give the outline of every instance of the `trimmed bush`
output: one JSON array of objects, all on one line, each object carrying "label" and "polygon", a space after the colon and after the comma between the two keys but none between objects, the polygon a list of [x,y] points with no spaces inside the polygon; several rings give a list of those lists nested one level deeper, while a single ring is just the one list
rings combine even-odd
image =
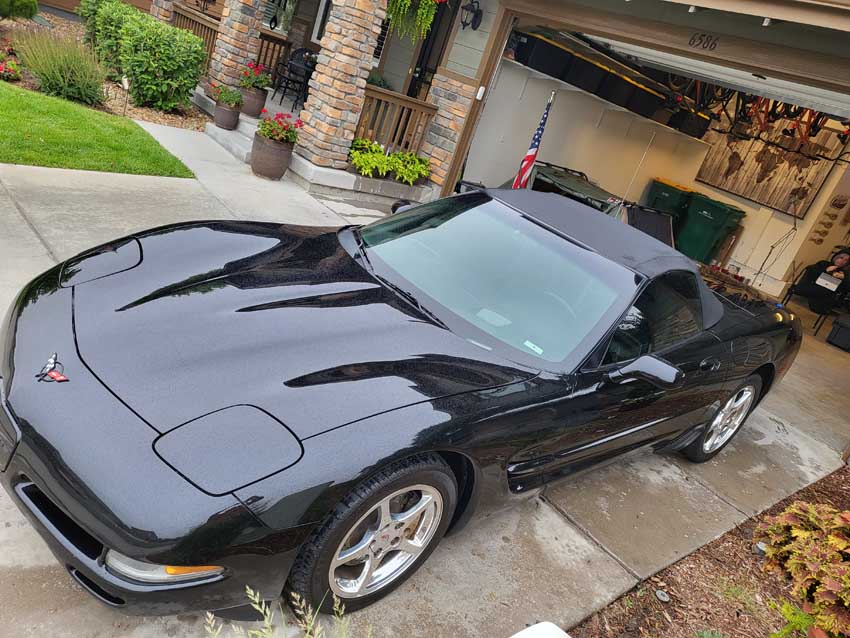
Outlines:
[{"label": "trimmed bush", "polygon": [[95,22],[98,9],[105,0],[80,0],[77,10],[78,15],[82,18],[85,30],[85,41],[95,47],[96,41],[96,26]]},{"label": "trimmed bush", "polygon": [[16,40],[16,46],[23,63],[38,80],[40,89],[43,93],[91,105],[103,102],[103,86],[105,75],[94,54],[86,45],[72,38],[57,37],[44,30],[23,32]]},{"label": "trimmed bush", "polygon": [[0,19],[11,18],[19,18],[32,19],[36,14],[38,9],[36,0],[0,0]]},{"label": "trimmed bush", "polygon": [[157,20],[148,15],[140,13],[125,21],[121,31],[121,47],[120,54],[121,68],[130,81],[130,93],[135,104],[170,111],[187,103],[202,74],[205,57],[205,47],[202,39],[188,31],[171,26]]},{"label": "trimmed bush", "polygon": [[95,33],[96,43],[94,47],[98,57],[107,72],[109,79],[118,80],[122,77],[120,60],[121,38],[121,31],[126,21],[141,14],[136,8],[119,0],[105,0],[98,9],[95,18]]}]

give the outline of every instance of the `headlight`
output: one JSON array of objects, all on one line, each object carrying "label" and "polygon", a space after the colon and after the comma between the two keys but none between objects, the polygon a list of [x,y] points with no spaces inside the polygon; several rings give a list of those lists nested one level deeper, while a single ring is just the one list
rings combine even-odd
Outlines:
[{"label": "headlight", "polygon": [[161,565],[140,561],[123,555],[110,549],[106,555],[105,563],[110,570],[123,577],[139,582],[165,584],[212,577],[222,573],[225,568],[218,566],[181,566]]}]

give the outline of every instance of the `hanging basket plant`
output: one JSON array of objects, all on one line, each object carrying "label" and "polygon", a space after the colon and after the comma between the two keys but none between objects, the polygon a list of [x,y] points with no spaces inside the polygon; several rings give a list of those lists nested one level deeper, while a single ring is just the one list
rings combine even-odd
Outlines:
[{"label": "hanging basket plant", "polygon": [[446,2],[449,0],[388,0],[387,17],[390,23],[390,28],[395,30],[402,37],[408,37],[415,42],[426,37],[430,29],[437,11],[438,5]]}]

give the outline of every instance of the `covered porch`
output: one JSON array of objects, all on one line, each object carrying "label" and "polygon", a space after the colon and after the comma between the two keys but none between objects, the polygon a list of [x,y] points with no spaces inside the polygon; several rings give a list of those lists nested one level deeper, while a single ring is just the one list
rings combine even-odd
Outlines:
[{"label": "covered porch", "polygon": [[[449,9],[435,23],[433,36],[416,43],[392,33],[385,12],[386,0],[152,0],[151,14],[196,34],[206,42],[207,72],[202,86],[205,90],[210,82],[237,87],[241,71],[249,61],[265,65],[273,74],[273,86],[269,89],[266,107],[270,112],[284,111],[300,117],[306,122],[295,153],[314,167],[336,170],[346,170],[350,145],[355,138],[365,138],[383,145],[388,153],[397,150],[428,155],[428,139],[440,106],[429,97],[436,78],[436,62],[443,53],[458,9]],[[290,60],[307,51],[317,54],[316,64],[301,100],[291,91],[285,96],[273,90],[288,69]]]}]

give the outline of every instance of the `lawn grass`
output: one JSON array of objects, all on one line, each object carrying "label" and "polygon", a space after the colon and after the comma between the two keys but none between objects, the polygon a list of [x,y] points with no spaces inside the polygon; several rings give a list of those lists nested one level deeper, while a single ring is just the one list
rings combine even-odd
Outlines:
[{"label": "lawn grass", "polygon": [[0,81],[0,163],[5,163],[134,174],[181,177],[193,177],[193,173],[132,120],[98,111],[61,99],[47,96]]}]

